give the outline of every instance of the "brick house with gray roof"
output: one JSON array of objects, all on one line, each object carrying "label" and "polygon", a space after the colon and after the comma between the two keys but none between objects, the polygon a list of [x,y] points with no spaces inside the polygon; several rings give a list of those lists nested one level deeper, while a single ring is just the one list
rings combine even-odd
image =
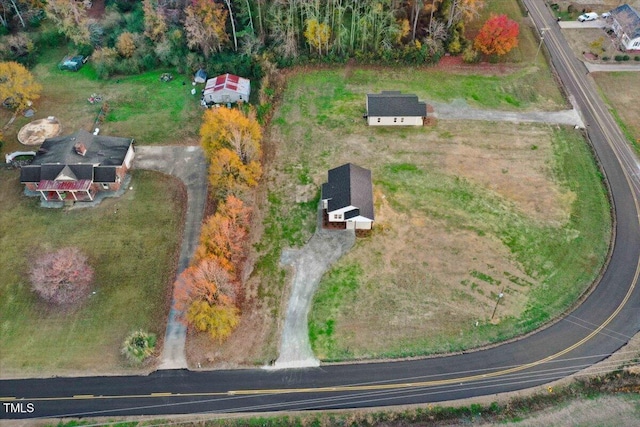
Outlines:
[{"label": "brick house with gray roof", "polygon": [[52,201],[92,201],[99,191],[117,191],[131,166],[134,156],[133,139],[127,138],[94,135],[84,130],[80,130],[70,135],[46,139],[39,149],[31,165],[21,167],[20,181],[31,191],[39,192],[43,200]]},{"label": "brick house with gray roof", "polygon": [[616,35],[621,45],[621,48],[627,52],[636,53],[640,52],[640,13],[626,3],[612,10],[610,18],[612,23],[612,28]]},{"label": "brick house with gray roof", "polygon": [[367,111],[366,116],[368,125],[373,126],[422,126],[427,116],[427,106],[425,102],[420,102],[416,95],[408,94],[403,94],[398,91],[384,91],[379,94],[366,94],[366,107]]},{"label": "brick house with gray roof", "polygon": [[371,171],[351,163],[349,163],[328,171],[328,181],[322,185],[322,209],[329,226],[350,229],[361,229],[368,230],[372,228],[374,220],[373,193],[371,175]]}]

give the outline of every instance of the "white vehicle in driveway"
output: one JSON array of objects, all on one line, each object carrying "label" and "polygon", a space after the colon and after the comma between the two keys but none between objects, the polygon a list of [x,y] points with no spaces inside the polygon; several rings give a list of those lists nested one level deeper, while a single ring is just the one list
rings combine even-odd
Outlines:
[{"label": "white vehicle in driveway", "polygon": [[587,13],[583,14],[578,17],[578,21],[583,22],[588,21],[592,21],[597,19],[598,18],[598,14],[594,12],[589,12],[591,13]]}]

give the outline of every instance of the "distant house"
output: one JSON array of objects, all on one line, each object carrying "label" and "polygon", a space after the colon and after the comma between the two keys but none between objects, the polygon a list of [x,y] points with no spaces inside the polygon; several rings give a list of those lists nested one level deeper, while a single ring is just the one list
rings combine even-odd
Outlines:
[{"label": "distant house", "polygon": [[417,95],[403,94],[398,91],[384,91],[379,94],[367,94],[366,99],[367,119],[368,125],[375,126],[422,126],[427,115],[427,104],[419,101]]},{"label": "distant house", "polygon": [[115,191],[119,189],[134,157],[133,139],[94,135],[82,129],[70,135],[46,139],[38,151],[31,165],[22,167],[20,180],[28,190],[39,192],[43,200],[54,201],[92,201],[99,191]]},{"label": "distant house", "polygon": [[635,51],[640,52],[640,13],[627,4],[623,5],[619,6],[611,11],[612,28],[616,35],[620,43],[623,50],[628,51]]},{"label": "distant house", "polygon": [[207,104],[219,104],[234,103],[239,101],[248,102],[250,93],[250,82],[248,79],[228,74],[218,76],[214,78],[207,80],[205,88],[203,92],[203,102]]},{"label": "distant house", "polygon": [[370,171],[354,164],[349,163],[328,171],[328,181],[322,185],[322,207],[326,222],[330,225],[348,229],[363,229],[368,230],[372,228],[374,219],[373,194],[371,175]]}]

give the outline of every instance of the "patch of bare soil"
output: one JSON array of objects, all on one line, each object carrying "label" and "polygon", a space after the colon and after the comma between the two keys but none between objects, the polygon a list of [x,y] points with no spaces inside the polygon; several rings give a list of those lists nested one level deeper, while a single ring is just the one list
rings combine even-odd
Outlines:
[{"label": "patch of bare soil", "polygon": [[61,125],[58,119],[54,117],[50,118],[46,118],[33,121],[23,126],[18,133],[17,138],[22,145],[29,145],[29,146],[42,144],[44,140],[59,135],[62,129]]},{"label": "patch of bare soil", "polygon": [[513,64],[501,63],[494,64],[487,62],[468,64],[463,61],[461,56],[445,56],[431,68],[465,74],[466,73],[484,75],[502,75],[509,74],[520,69]]}]

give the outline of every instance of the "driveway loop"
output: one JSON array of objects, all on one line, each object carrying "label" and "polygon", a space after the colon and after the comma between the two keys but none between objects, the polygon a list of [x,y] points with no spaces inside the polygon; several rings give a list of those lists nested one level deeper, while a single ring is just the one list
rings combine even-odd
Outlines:
[{"label": "driveway loop", "polygon": [[315,357],[311,348],[308,332],[308,315],[315,292],[323,275],[332,265],[352,248],[355,242],[355,232],[351,230],[327,230],[322,228],[322,213],[319,209],[318,222],[316,232],[303,248],[296,250],[284,250],[281,256],[281,264],[292,266],[294,270],[291,294],[287,308],[279,352],[279,356],[274,365],[265,367],[265,369],[279,369],[313,367],[319,366],[320,362]]},{"label": "driveway loop", "polygon": [[[185,184],[187,191],[187,209],[177,272],[178,275],[187,268],[198,244],[201,227],[207,195],[207,166],[203,151],[200,147],[192,146],[183,147],[177,146],[138,146],[136,150],[136,156],[134,162],[134,168],[153,170],[177,177]],[[185,354],[186,326],[179,320],[182,313],[175,307],[175,289],[165,335],[161,363],[158,369],[177,369],[188,368]]]}]

